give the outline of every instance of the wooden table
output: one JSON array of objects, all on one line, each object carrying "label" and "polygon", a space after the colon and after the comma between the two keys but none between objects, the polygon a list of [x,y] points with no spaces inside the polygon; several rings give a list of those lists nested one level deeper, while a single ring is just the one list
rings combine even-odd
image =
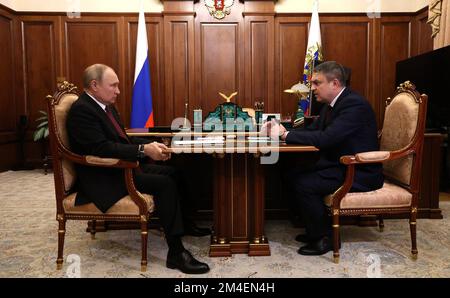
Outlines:
[{"label": "wooden table", "polygon": [[210,252],[210,257],[217,257],[230,256],[236,253],[246,253],[250,256],[266,256],[270,255],[269,241],[264,232],[264,172],[266,165],[260,163],[275,158],[277,153],[288,152],[306,152],[319,151],[316,147],[311,146],[289,145],[277,142],[265,143],[256,143],[247,141],[247,136],[257,136],[256,132],[228,133],[196,133],[191,135],[205,137],[224,136],[225,140],[224,144],[202,144],[174,145],[169,141],[181,138],[187,139],[190,133],[150,133],[143,129],[131,129],[126,132],[131,136],[164,138],[166,142],[174,153],[191,154],[211,154],[214,158],[213,212],[214,216],[213,233],[211,237]]}]

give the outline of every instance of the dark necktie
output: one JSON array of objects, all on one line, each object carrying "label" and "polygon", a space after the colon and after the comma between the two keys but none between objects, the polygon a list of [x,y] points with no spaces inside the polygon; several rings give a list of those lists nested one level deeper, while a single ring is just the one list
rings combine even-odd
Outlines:
[{"label": "dark necktie", "polygon": [[115,128],[120,137],[121,137],[128,141],[129,144],[129,140],[124,131],[120,126],[112,113],[111,108],[112,107],[106,106],[105,110],[108,117]]}]

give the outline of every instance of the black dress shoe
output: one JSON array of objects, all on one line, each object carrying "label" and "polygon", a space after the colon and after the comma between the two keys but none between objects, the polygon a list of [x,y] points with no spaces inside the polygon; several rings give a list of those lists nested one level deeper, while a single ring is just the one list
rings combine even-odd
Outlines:
[{"label": "black dress shoe", "polygon": [[297,242],[308,243],[310,242],[310,240],[306,234],[298,234],[295,239]]},{"label": "black dress shoe", "polygon": [[211,234],[211,230],[208,228],[201,228],[197,226],[194,224],[188,224],[190,225],[185,225],[184,230],[184,235],[186,235],[198,237],[206,236]]},{"label": "black dress shoe", "polygon": [[172,269],[177,269],[184,273],[189,274],[201,274],[206,273],[210,270],[209,266],[205,263],[200,262],[193,257],[189,251],[185,250],[180,253],[172,255],[169,250],[166,262],[166,267]]},{"label": "black dress shoe", "polygon": [[[306,245],[299,248],[298,253],[302,255],[322,255],[328,252],[333,250],[333,245],[332,240],[333,239],[326,236],[317,241],[311,242]],[[339,242],[339,249],[340,247],[341,246]]]}]

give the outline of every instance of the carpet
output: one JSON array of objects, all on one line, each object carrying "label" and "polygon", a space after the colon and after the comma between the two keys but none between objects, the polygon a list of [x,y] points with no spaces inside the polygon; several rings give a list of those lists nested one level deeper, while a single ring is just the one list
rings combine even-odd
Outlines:
[{"label": "carpet", "polygon": [[122,230],[96,234],[96,240],[91,240],[90,234],[85,231],[87,223],[79,221],[68,221],[66,233],[64,253],[64,265],[62,270],[56,270],[57,242],[57,226],[53,179],[53,174],[44,175],[42,169],[32,171],[11,171],[0,173],[0,277],[165,277],[169,278],[188,277],[201,277],[220,278],[227,277],[248,278],[339,277],[450,277],[450,221],[448,217],[450,210],[450,201],[441,201],[441,208],[445,219],[419,219],[417,226],[418,259],[414,262],[410,257],[410,238],[408,220],[385,220],[385,230],[381,233],[374,227],[342,226],[341,231],[342,245],[340,263],[334,265],[331,252],[321,256],[302,256],[296,253],[300,244],[293,240],[300,230],[292,226],[289,221],[267,221],[265,225],[266,234],[270,242],[271,256],[263,257],[249,257],[244,254],[238,254],[231,257],[209,258],[208,253],[209,237],[196,238],[187,236],[183,238],[184,245],[200,260],[208,263],[211,268],[209,273],[198,276],[190,276],[165,267],[167,246],[161,235],[155,230],[149,231],[148,256],[148,272],[140,272],[140,230]]}]

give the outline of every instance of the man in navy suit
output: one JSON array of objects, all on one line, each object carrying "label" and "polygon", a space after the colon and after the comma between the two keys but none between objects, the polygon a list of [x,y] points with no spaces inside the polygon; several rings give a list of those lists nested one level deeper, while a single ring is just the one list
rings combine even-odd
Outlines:
[{"label": "man in navy suit", "polygon": [[[67,128],[71,149],[76,153],[82,155],[94,155],[105,158],[116,158],[135,161],[147,158],[157,161],[166,161],[172,156],[164,144],[140,138],[129,138],[126,134],[114,105],[119,93],[119,80],[113,69],[103,64],[95,64],[86,68],[83,75],[83,83],[85,91],[73,104],[68,114],[67,121]],[[169,166],[141,163],[140,170],[135,173],[135,185],[140,192],[154,195],[156,213],[159,217],[165,233],[167,243],[169,248],[166,263],[167,268],[178,269],[185,273],[192,274],[205,273],[209,271],[208,265],[198,261],[183,246],[181,237],[185,232],[184,222],[180,204],[182,192],[179,188],[176,171]],[[123,170],[107,168],[77,165],[77,181],[74,189],[77,191],[76,206],[92,202],[104,213],[119,200],[127,194]]]},{"label": "man in navy suit", "polygon": [[[289,131],[275,122],[268,123],[263,129],[278,133],[281,139],[290,144],[302,144],[316,146],[320,151],[320,158],[311,169],[294,169],[287,175],[288,183],[292,188],[295,202],[299,208],[306,227],[306,234],[297,235],[296,240],[308,244],[299,248],[298,253],[304,255],[320,255],[332,250],[331,220],[327,213],[327,209],[323,201],[325,196],[334,192],[343,184],[345,173],[345,167],[338,161],[342,155],[352,155],[362,152],[379,150],[377,135],[377,127],[374,112],[366,99],[351,90],[345,84],[345,71],[341,65],[333,61],[329,61],[318,65],[314,70],[311,82],[311,88],[316,96],[318,102],[324,103],[319,118],[308,127]],[[354,181],[351,192],[368,191],[381,188],[384,180],[381,163],[356,166]]]}]

